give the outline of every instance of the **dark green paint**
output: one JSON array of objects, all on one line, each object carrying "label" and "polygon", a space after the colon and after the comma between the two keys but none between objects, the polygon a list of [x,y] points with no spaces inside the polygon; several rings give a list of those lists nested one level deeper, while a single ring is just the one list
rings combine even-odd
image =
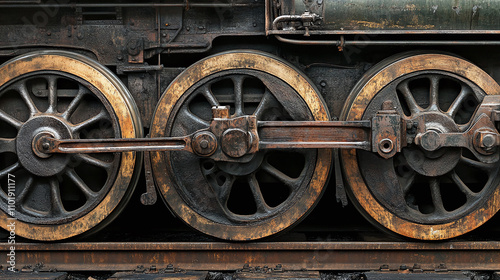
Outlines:
[{"label": "dark green paint", "polygon": [[322,29],[333,30],[500,30],[500,1],[484,0],[416,0],[410,1],[404,0],[285,0],[283,12],[295,14],[300,14],[307,10],[321,15],[324,19]]}]

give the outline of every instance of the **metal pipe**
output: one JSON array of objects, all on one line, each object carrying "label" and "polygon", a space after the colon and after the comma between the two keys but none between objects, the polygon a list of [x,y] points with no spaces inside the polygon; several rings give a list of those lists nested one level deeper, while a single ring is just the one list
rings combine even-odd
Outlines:
[{"label": "metal pipe", "polygon": [[418,40],[414,41],[408,40],[368,40],[354,41],[344,40],[346,41],[338,40],[304,40],[284,38],[278,35],[274,35],[278,40],[285,43],[299,45],[312,45],[335,46],[341,47],[348,46],[441,46],[445,45],[484,46],[495,46],[500,45],[500,41],[478,41],[476,40],[472,41],[460,40],[462,41],[454,40],[441,40],[437,41],[431,40]]},{"label": "metal pipe", "polygon": [[[309,31],[311,35],[355,35],[366,36],[389,35],[500,35],[500,30],[460,30],[456,29],[452,30],[411,30],[407,29],[401,30],[356,30],[352,29],[346,30],[328,30],[322,29],[320,30],[314,29]],[[304,34],[303,30],[268,30],[268,35],[280,35],[284,36],[293,35],[302,35]]]},{"label": "metal pipe", "polygon": [[279,23],[284,22],[300,21],[302,18],[302,16],[300,15],[283,15],[274,19],[273,24],[272,22],[273,30],[278,30],[278,27],[277,27]]}]

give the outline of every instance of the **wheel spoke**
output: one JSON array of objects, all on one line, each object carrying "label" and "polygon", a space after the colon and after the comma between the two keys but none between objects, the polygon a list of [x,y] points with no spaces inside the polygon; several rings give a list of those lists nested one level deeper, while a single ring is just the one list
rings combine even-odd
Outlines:
[{"label": "wheel spoke", "polygon": [[27,180],[24,186],[24,187],[20,193],[17,197],[18,201],[21,203],[24,201],[27,195],[30,191],[32,188],[34,184],[34,180],[33,177],[30,176]]},{"label": "wheel spoke", "polygon": [[291,189],[292,189],[298,186],[300,182],[299,183],[300,179],[294,179],[285,174],[270,164],[266,161],[264,161],[261,166],[262,169],[283,183]]},{"label": "wheel spoke", "polygon": [[242,76],[235,76],[237,77],[232,78],[232,80],[234,84],[235,104],[235,116],[242,116],[244,115],[244,111],[243,109],[244,105],[243,100],[243,87],[244,77]]},{"label": "wheel spoke", "polygon": [[213,161],[210,160],[205,162],[209,163],[214,165],[212,167],[208,168],[203,167],[202,170],[203,174],[208,177],[210,176],[214,176],[219,169],[218,169]]},{"label": "wheel spoke", "polygon": [[39,111],[31,97],[29,93],[25,83],[21,83],[17,88],[17,89],[25,103],[28,107],[29,111],[30,111],[31,115],[34,115],[39,112]]},{"label": "wheel spoke", "polygon": [[263,115],[263,113],[267,110],[271,108],[278,108],[278,105],[274,97],[268,89],[266,89],[264,95],[254,113],[254,114],[257,118],[258,119],[262,119]]},{"label": "wheel spoke", "polygon": [[254,173],[253,175],[248,176],[247,179],[249,185],[255,201],[257,208],[257,212],[260,213],[267,213],[271,212],[271,208],[267,205],[260,189],[260,187],[257,179]]},{"label": "wheel spoke", "polygon": [[57,215],[66,214],[67,212],[63,205],[60,192],[60,185],[57,179],[58,178],[51,178],[50,180],[51,196],[51,213]]},{"label": "wheel spoke", "polygon": [[416,175],[416,174],[414,171],[410,176],[403,178],[405,179],[402,185],[402,191],[405,196],[409,191],[410,189],[413,185],[415,181]]},{"label": "wheel spoke", "polygon": [[98,114],[80,123],[75,125],[71,128],[72,132],[73,133],[77,133],[86,127],[97,123],[100,121],[105,119],[107,114],[105,110],[101,110]]},{"label": "wheel spoke", "polygon": [[469,90],[469,88],[462,85],[462,88],[459,94],[455,99],[446,113],[446,114],[452,118],[454,118],[457,113],[461,107],[463,103],[466,99],[471,93]]},{"label": "wheel spoke", "polygon": [[179,117],[177,117],[183,121],[187,121],[188,122],[188,126],[186,128],[197,130],[199,128],[206,128],[210,126],[210,123],[190,111],[187,107],[188,106],[183,106],[179,113]]},{"label": "wheel spoke", "polygon": [[62,117],[66,119],[66,120],[70,120],[69,119],[78,107],[81,102],[86,94],[88,94],[88,91],[83,85],[79,84],[79,89],[77,94],[73,99],[66,109],[62,115]]},{"label": "wheel spoke", "polygon": [[22,122],[11,116],[4,111],[2,110],[0,110],[0,120],[2,120],[4,121],[18,130],[20,129],[23,124]]},{"label": "wheel spoke", "polygon": [[67,171],[66,174],[76,185],[83,193],[87,199],[88,200],[93,198],[97,196],[97,193],[93,192],[87,185],[80,177],[73,168],[72,170]]},{"label": "wheel spoke", "polygon": [[475,160],[467,158],[468,157],[461,156],[460,162],[461,162],[472,167],[488,172],[488,173],[492,171],[492,169],[496,166],[493,164],[489,164],[485,163]]},{"label": "wheel spoke", "polygon": [[468,200],[477,196],[475,193],[471,191],[461,179],[456,172],[452,172],[451,176],[450,176],[453,181],[466,196],[467,200]]},{"label": "wheel spoke", "polygon": [[83,161],[83,162],[100,168],[105,169],[108,174],[108,176],[111,171],[113,166],[113,163],[100,160],[87,154],[76,154],[75,157],[75,159]]},{"label": "wheel spoke", "polygon": [[6,168],[1,171],[0,172],[0,178],[2,178],[6,176],[10,173],[12,173],[21,168],[21,164],[18,162],[15,163]]},{"label": "wheel spoke", "polygon": [[432,201],[435,208],[435,211],[442,214],[447,212],[446,211],[443,202],[441,194],[439,180],[436,178],[431,178],[430,181],[430,185]]},{"label": "wheel spoke", "polygon": [[430,87],[430,105],[428,110],[431,111],[438,111],[439,109],[439,104],[438,106],[439,99],[438,101],[439,87],[439,81],[440,81],[439,77],[435,76],[431,76],[430,79],[431,84]]},{"label": "wheel spoke", "polygon": [[409,87],[408,81],[403,81],[398,87],[402,94],[412,115],[422,111],[422,109],[416,102],[413,96]]},{"label": "wheel spoke", "polygon": [[217,100],[215,96],[212,92],[210,88],[210,85],[205,85],[202,89],[202,93],[203,95],[207,100],[212,107],[220,105],[218,100]]},{"label": "wheel spoke", "polygon": [[49,104],[48,108],[46,112],[49,113],[53,113],[57,111],[57,77],[51,75],[48,79],[48,104]]},{"label": "wheel spoke", "polygon": [[226,174],[226,180],[223,185],[218,188],[219,189],[218,196],[219,197],[221,202],[224,206],[224,208],[227,208],[227,203],[229,199],[230,194],[235,181],[236,181],[236,178],[235,177],[228,174]]},{"label": "wheel spoke", "polygon": [[16,151],[16,147],[15,142],[16,144],[16,139],[12,138],[13,139],[4,138],[0,138],[0,155],[1,153],[10,152],[15,153]]}]

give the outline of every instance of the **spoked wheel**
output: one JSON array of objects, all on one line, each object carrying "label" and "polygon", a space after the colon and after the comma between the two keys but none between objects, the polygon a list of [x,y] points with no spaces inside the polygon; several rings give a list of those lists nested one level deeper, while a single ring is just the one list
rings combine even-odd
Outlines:
[{"label": "spoked wheel", "polygon": [[48,155],[40,152],[33,144],[38,137],[46,135],[61,139],[129,138],[142,136],[137,110],[127,90],[113,74],[93,60],[73,53],[57,51],[44,51],[27,54],[9,61],[0,68],[0,164],[0,209],[1,226],[5,228],[9,217],[16,218],[16,235],[37,240],[61,240],[89,231],[99,224],[106,223],[121,210],[133,191],[140,161],[135,153],[83,154],[60,154]]},{"label": "spoked wheel", "polygon": [[[498,211],[500,204],[499,173],[500,163],[487,164],[480,162],[468,149],[456,148],[442,148],[431,153],[414,144],[410,144],[392,159],[384,159],[373,153],[364,151],[344,150],[342,156],[346,177],[350,184],[350,194],[355,203],[368,218],[399,234],[413,238],[428,240],[437,240],[455,237],[477,228],[489,219]],[[383,102],[388,100],[392,101],[397,111],[404,119],[426,125],[410,128],[422,132],[432,130],[438,133],[464,132],[471,124],[473,115],[486,94],[499,94],[500,88],[492,78],[476,66],[460,58],[442,54],[416,54],[397,57],[375,66],[355,88],[351,94],[350,99],[343,112],[343,120],[359,120],[372,118],[381,107]]]},{"label": "spoked wheel", "polygon": [[[228,240],[252,240],[262,238],[284,230],[297,222],[309,212],[320,197],[328,177],[332,153],[328,150],[285,150],[263,150],[253,155],[244,163],[215,161],[184,152],[152,153],[154,175],[161,193],[172,210],[185,222],[196,229],[209,235]],[[232,117],[256,115],[259,120],[328,120],[329,116],[325,105],[309,81],[295,69],[279,59],[267,54],[247,51],[226,53],[210,57],[195,64],[184,72],[170,85],[157,107],[152,125],[152,137],[187,135],[201,129],[207,128],[212,117],[212,106],[230,105]]]}]

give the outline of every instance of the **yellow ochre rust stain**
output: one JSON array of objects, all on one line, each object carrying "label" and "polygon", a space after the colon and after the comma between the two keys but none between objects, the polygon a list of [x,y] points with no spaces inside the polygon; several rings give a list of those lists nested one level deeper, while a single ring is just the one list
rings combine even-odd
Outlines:
[{"label": "yellow ochre rust stain", "polygon": [[406,25],[404,26],[390,23],[387,21],[377,22],[363,21],[355,20],[357,21],[352,21],[352,25],[356,25],[366,27],[372,29],[390,29],[388,28],[397,29],[403,29],[407,28],[416,29],[431,29],[435,28],[435,25],[424,25],[416,24]]}]

